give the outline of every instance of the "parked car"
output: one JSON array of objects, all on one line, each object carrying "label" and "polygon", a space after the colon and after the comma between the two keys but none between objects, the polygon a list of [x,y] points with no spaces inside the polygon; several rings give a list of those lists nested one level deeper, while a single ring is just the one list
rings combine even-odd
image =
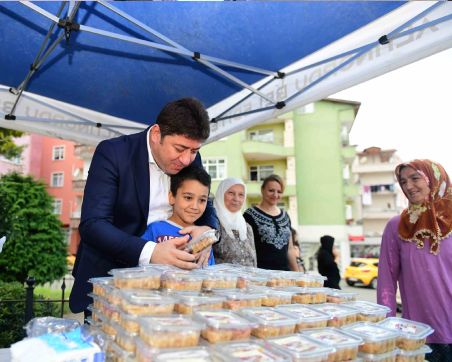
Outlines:
[{"label": "parked car", "polygon": [[344,277],[346,282],[349,286],[353,286],[358,283],[371,288],[376,289],[377,285],[378,267],[378,258],[354,258],[349,266],[345,268],[345,273]]}]

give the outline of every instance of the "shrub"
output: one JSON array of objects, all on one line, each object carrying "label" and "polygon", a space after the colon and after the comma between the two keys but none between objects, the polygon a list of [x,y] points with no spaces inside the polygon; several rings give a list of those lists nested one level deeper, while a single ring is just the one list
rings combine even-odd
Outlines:
[{"label": "shrub", "polygon": [[[0,348],[7,348],[12,344],[22,339],[25,335],[24,328],[23,330],[25,319],[25,300],[26,292],[25,288],[21,283],[15,282],[8,283],[0,281]],[[34,317],[51,316],[59,317],[60,313],[60,305],[53,303],[34,303]],[[35,294],[34,299],[39,300],[43,299],[43,297]],[[23,302],[3,302],[6,300],[20,300]]]}]

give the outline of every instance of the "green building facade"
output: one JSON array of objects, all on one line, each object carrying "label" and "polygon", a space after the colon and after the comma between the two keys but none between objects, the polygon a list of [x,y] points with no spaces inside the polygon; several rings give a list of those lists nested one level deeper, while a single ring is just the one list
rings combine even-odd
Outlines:
[{"label": "green building facade", "polygon": [[359,103],[341,100],[327,99],[311,104],[204,146],[200,149],[204,165],[212,177],[212,195],[216,190],[219,182],[226,177],[239,177],[245,181],[247,188],[247,207],[259,203],[261,180],[274,172],[282,177],[287,182],[281,205],[289,214],[293,225],[298,231],[304,257],[308,267],[315,269],[314,255],[319,245],[319,237],[328,233],[336,238],[336,244],[341,253],[341,266],[349,265],[350,251],[348,236],[353,233],[354,221],[359,194],[351,173],[351,165],[356,153],[354,146],[349,145],[348,137],[359,107]]}]

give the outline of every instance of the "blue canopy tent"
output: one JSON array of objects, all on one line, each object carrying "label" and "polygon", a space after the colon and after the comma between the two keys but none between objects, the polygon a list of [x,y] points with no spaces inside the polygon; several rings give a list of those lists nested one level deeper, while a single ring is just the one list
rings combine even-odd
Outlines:
[{"label": "blue canopy tent", "polygon": [[135,132],[152,123],[162,106],[169,101],[186,96],[197,97],[208,107],[213,122],[210,141],[317,100],[351,86],[448,48],[452,47],[452,2],[399,2],[377,1],[343,2],[339,1],[301,2],[110,2],[100,0],[93,2],[0,2],[0,41],[2,52],[0,59],[0,127],[36,132],[89,144],[117,135]]}]

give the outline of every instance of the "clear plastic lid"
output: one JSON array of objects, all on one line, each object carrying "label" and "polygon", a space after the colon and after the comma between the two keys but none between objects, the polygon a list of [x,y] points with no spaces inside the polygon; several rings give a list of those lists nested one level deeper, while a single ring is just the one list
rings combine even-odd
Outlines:
[{"label": "clear plastic lid", "polygon": [[194,314],[194,318],[198,321],[200,321],[212,328],[218,329],[239,328],[252,328],[257,325],[253,322],[248,320],[233,312],[226,310],[218,310],[216,311],[196,311]]},{"label": "clear plastic lid", "polygon": [[113,277],[115,279],[119,278],[120,279],[131,279],[155,277],[159,277],[162,273],[160,270],[151,268],[141,267],[136,267],[132,268],[113,269],[109,272]]},{"label": "clear plastic lid", "polygon": [[109,360],[129,362],[135,361],[133,352],[127,351],[120,347],[120,346],[113,342],[112,341],[109,345],[108,352],[108,356]]},{"label": "clear plastic lid", "polygon": [[176,303],[183,304],[192,307],[202,306],[203,305],[217,303],[222,303],[226,298],[220,295],[194,295],[179,293],[174,293],[172,297],[176,298]]},{"label": "clear plastic lid", "polygon": [[291,360],[290,356],[283,352],[269,345],[259,341],[249,341],[243,342],[228,343],[217,345],[213,348],[216,357],[219,361],[228,362],[236,361],[275,362],[290,362]]},{"label": "clear plastic lid", "polygon": [[353,324],[341,327],[341,329],[352,333],[362,338],[366,342],[376,342],[388,340],[397,338],[399,334],[397,331],[391,330],[380,326],[373,323],[365,322],[358,322]]},{"label": "clear plastic lid", "polygon": [[206,289],[210,290],[214,288],[235,288],[237,281],[237,275],[234,273],[229,273],[204,269],[199,269],[201,270],[196,270],[191,273],[195,275],[202,277],[203,281],[202,286],[205,291]]},{"label": "clear plastic lid", "polygon": [[370,315],[385,315],[385,317],[388,312],[390,312],[390,308],[387,307],[379,304],[365,301],[351,301],[344,304],[345,306],[349,306],[358,310],[360,314],[372,316]]},{"label": "clear plastic lid", "polygon": [[282,337],[271,338],[267,340],[270,344],[276,346],[281,349],[287,353],[289,353],[294,360],[303,360],[316,357],[321,359],[322,361],[326,359],[329,354],[335,351],[334,347],[329,345],[324,344],[313,339],[308,336],[300,334],[295,334]]},{"label": "clear plastic lid", "polygon": [[403,338],[410,339],[420,339],[425,338],[435,331],[428,325],[420,322],[417,322],[406,319],[395,317],[390,317],[378,322],[378,325],[389,329],[398,331]]},{"label": "clear plastic lid", "polygon": [[144,317],[139,321],[140,327],[140,333],[152,334],[160,332],[186,333],[200,331],[205,327],[205,324],[198,321],[195,321],[191,318],[181,315],[170,315],[168,316]]},{"label": "clear plastic lid", "polygon": [[355,314],[359,313],[357,309],[351,307],[345,306],[342,304],[329,303],[326,303],[322,304],[316,304],[310,305],[310,307],[327,314],[331,316],[332,317],[344,317]]},{"label": "clear plastic lid", "polygon": [[334,327],[327,327],[325,328],[304,330],[302,333],[303,335],[307,335],[315,340],[328,345],[335,347],[336,349],[345,348],[352,348],[357,347],[364,342],[361,338]]},{"label": "clear plastic lid", "polygon": [[113,277],[94,277],[96,278],[92,278],[88,279],[88,282],[94,285],[113,285]]},{"label": "clear plastic lid", "polygon": [[266,285],[267,282],[269,278],[267,275],[259,274],[255,274],[242,272],[238,272],[240,273],[237,273],[237,285],[238,287],[242,287],[244,288],[249,285]]},{"label": "clear plastic lid", "polygon": [[323,287],[324,283],[324,282],[327,278],[319,274],[304,273],[299,276],[298,276],[296,280],[296,284],[299,286],[312,287]]},{"label": "clear plastic lid", "polygon": [[397,355],[408,357],[414,357],[432,352],[432,349],[427,345],[423,345],[422,347],[416,350],[408,350],[396,349]]},{"label": "clear plastic lid", "polygon": [[326,289],[327,298],[327,302],[338,303],[353,301],[355,300],[358,293],[356,292],[346,292],[341,290],[330,288],[323,288]]},{"label": "clear plastic lid", "polygon": [[195,254],[203,250],[212,245],[217,241],[218,241],[218,234],[217,230],[213,229],[211,229],[204,232],[195,238],[189,241],[190,242],[186,245],[185,250],[190,253],[195,253]]},{"label": "clear plastic lid", "polygon": [[294,293],[295,294],[312,294],[310,295],[317,294],[323,294],[327,295],[328,291],[329,293],[329,288],[319,287],[308,287],[290,286],[292,287],[278,288],[274,288],[276,289]]},{"label": "clear plastic lid", "polygon": [[360,358],[364,361],[367,362],[377,362],[381,361],[386,362],[392,360],[394,360],[396,355],[397,355],[398,350],[394,348],[394,350],[384,353],[376,354],[359,352],[358,354],[358,358]]},{"label": "clear plastic lid", "polygon": [[172,297],[163,294],[157,291],[151,291],[136,289],[124,289],[121,293],[123,300],[121,305],[128,304],[143,306],[162,305],[174,304],[176,300]]},{"label": "clear plastic lid", "polygon": [[272,288],[264,286],[249,286],[251,287],[247,288],[246,293],[251,292],[264,294],[264,296],[268,296],[270,297],[275,296],[279,296],[283,298],[287,298],[291,299],[291,298],[295,293],[291,291],[288,290],[288,288],[282,288],[280,289]]},{"label": "clear plastic lid", "polygon": [[294,325],[300,320],[293,316],[289,316],[288,314],[282,313],[278,311],[274,308],[266,307],[261,307],[257,308],[245,308],[241,309],[238,313],[248,319],[255,322],[261,326],[277,326]]},{"label": "clear plastic lid", "polygon": [[152,356],[152,361],[155,362],[210,362],[214,361],[212,354],[208,348],[201,346],[196,347],[187,348],[167,349],[163,349],[155,352]]},{"label": "clear plastic lid", "polygon": [[291,315],[298,317],[301,321],[305,322],[309,322],[324,321],[331,319],[331,316],[328,314],[309,307],[305,305],[299,304],[287,304],[285,305],[280,305],[276,307],[276,310],[281,311],[284,313],[288,313]]},{"label": "clear plastic lid", "polygon": [[169,280],[173,281],[190,282],[192,281],[197,282],[202,282],[202,281],[204,277],[198,273],[182,270],[169,270],[162,273],[161,278],[163,280]]},{"label": "clear plastic lid", "polygon": [[213,291],[215,295],[221,296],[229,300],[248,300],[262,298],[266,295],[265,294],[260,292],[255,291],[251,292],[244,291],[241,289],[226,289],[222,290],[218,289]]}]

